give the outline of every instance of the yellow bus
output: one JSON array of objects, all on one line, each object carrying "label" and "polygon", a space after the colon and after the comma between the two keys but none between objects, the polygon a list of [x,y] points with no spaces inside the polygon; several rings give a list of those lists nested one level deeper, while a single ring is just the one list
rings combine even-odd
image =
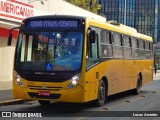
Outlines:
[{"label": "yellow bus", "polygon": [[[40,104],[44,105],[49,104],[53,101],[70,102],[82,103],[91,101],[95,101],[98,106],[102,106],[107,99],[107,96],[129,90],[136,94],[139,94],[141,86],[153,80],[153,42],[151,37],[138,33],[135,29],[118,23],[113,21],[102,22],[83,17],[73,16],[59,16],[43,16],[31,17],[23,20],[19,28],[19,33],[15,53],[13,76],[13,94],[14,98],[30,100],[38,100]],[[17,28],[10,29],[8,40],[8,45],[10,45],[12,41],[12,30]]]}]

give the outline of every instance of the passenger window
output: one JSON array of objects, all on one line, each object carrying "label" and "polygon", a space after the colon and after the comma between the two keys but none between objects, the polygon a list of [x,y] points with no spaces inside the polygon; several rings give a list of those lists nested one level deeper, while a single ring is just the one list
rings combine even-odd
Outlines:
[{"label": "passenger window", "polygon": [[146,59],[151,59],[152,57],[151,51],[151,47],[150,42],[146,41],[145,44],[145,49],[146,55]]},{"label": "passenger window", "polygon": [[138,46],[138,39],[137,39],[133,37],[132,40],[132,58],[134,59],[138,59],[138,55],[139,51]]},{"label": "passenger window", "polygon": [[139,58],[142,59],[146,59],[145,50],[145,41],[143,40],[139,40]]},{"label": "passenger window", "polygon": [[121,38],[121,37],[118,33],[114,33],[113,35],[114,41],[114,45],[117,46],[121,46],[121,41],[122,43]]},{"label": "passenger window", "polygon": [[124,58],[127,59],[131,59],[132,57],[131,44],[131,37],[125,36],[124,37],[124,50],[123,48],[124,52]]},{"label": "passenger window", "polygon": [[113,56],[112,51],[112,44],[111,46],[112,42],[112,33],[104,30],[101,31],[101,37],[102,35],[101,40],[101,54],[102,58],[111,58]]},{"label": "passenger window", "polygon": [[123,58],[122,45],[122,35],[121,35],[117,33],[113,33],[113,42],[114,40],[113,48],[114,58]]},{"label": "passenger window", "polygon": [[124,46],[127,47],[131,47],[131,38],[127,37],[129,36],[124,36]]}]

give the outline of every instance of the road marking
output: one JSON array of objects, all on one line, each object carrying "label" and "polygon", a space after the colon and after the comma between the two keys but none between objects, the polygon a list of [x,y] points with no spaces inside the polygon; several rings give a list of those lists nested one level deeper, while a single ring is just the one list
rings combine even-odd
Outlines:
[{"label": "road marking", "polygon": [[141,97],[146,97],[146,95],[142,95]]},{"label": "road marking", "polygon": [[128,101],[124,101],[130,103],[133,101],[130,100],[126,100]]},{"label": "road marking", "polygon": [[90,117],[95,114],[99,112],[100,112],[100,110],[98,111],[94,111],[89,114],[88,114],[84,117],[79,117],[73,120],[81,120],[85,118]]},{"label": "road marking", "polygon": [[103,110],[110,110],[110,108],[108,107],[103,107]]}]

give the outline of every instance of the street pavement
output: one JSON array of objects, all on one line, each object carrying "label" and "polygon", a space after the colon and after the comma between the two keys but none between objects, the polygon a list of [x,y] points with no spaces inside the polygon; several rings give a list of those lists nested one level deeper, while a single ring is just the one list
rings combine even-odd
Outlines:
[{"label": "street pavement", "polygon": [[[0,81],[0,106],[9,105],[19,103],[26,102],[24,100],[18,99],[14,99],[12,96],[12,82],[10,81]],[[153,80],[160,80],[160,70],[158,70],[156,76],[154,72],[153,74]]]}]

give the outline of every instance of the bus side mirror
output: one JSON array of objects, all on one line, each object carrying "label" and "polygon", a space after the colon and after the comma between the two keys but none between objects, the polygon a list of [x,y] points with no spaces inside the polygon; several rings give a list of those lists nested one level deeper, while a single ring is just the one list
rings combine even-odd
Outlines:
[{"label": "bus side mirror", "polygon": [[9,32],[8,36],[8,40],[7,45],[10,46],[11,46],[12,40],[12,31],[16,29],[19,29],[19,27],[16,27],[12,28]]},{"label": "bus side mirror", "polygon": [[95,43],[96,34],[95,30],[91,30],[89,34],[89,42],[91,43]]},{"label": "bus side mirror", "polygon": [[12,40],[12,33],[10,31],[8,37],[8,41],[7,45],[10,46],[11,46]]}]

